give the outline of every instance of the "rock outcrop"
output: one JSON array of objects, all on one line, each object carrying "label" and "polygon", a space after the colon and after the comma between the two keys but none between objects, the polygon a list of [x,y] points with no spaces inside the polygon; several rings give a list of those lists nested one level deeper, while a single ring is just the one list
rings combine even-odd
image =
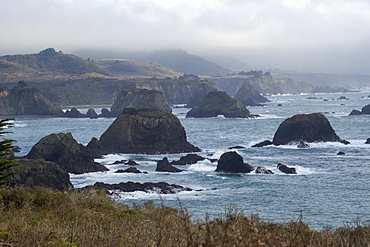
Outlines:
[{"label": "rock outcrop", "polygon": [[257,167],[255,171],[255,173],[264,174],[274,174],[272,171],[264,167]]},{"label": "rock outcrop", "polygon": [[184,171],[175,167],[170,164],[167,157],[162,158],[164,159],[158,161],[157,163],[157,167],[155,171],[164,172],[179,172]]},{"label": "rock outcrop", "polygon": [[370,138],[368,138],[365,143],[366,144],[370,144]]},{"label": "rock outcrop", "polygon": [[192,189],[188,188],[178,185],[174,184],[170,184],[163,182],[154,183],[152,182],[147,182],[142,184],[129,181],[129,182],[125,183],[113,184],[107,184],[99,182],[94,184],[93,187],[98,190],[115,190],[113,191],[119,190],[123,192],[129,192],[142,191],[148,193],[170,194],[174,194],[183,191],[192,191]]},{"label": "rock outcrop", "polygon": [[160,110],[164,112],[171,113],[172,109],[164,96],[162,92],[156,90],[140,89],[128,89],[122,91],[117,97],[111,108],[111,115],[116,117],[123,113],[124,108],[129,108],[144,109],[142,108],[155,109]]},{"label": "rock outcrop", "polygon": [[16,159],[15,161],[20,165],[11,168],[13,169],[9,172],[15,172],[10,178],[11,181],[10,186],[24,185],[28,187],[34,187],[38,186],[53,189],[62,191],[66,191],[73,188],[68,172],[64,170],[56,163],[39,159],[38,160],[22,159]]},{"label": "rock outcrop", "polygon": [[357,115],[370,114],[370,104],[369,104],[365,106],[364,106],[361,111],[355,110],[354,110],[348,115]]},{"label": "rock outcrop", "polygon": [[296,171],[297,170],[293,167],[289,167],[283,164],[279,163],[278,162],[277,168],[282,172],[286,174],[297,174]]},{"label": "rock outcrop", "polygon": [[239,154],[234,151],[230,152],[227,152],[221,155],[220,159],[218,161],[216,172],[233,173],[249,173],[254,170],[254,167],[248,164],[243,162],[243,158]]},{"label": "rock outcrop", "polygon": [[194,146],[187,141],[185,130],[177,117],[170,113],[166,113],[158,110],[150,109],[140,109],[126,108],[122,114],[116,118],[116,119],[101,136],[98,144],[95,143],[95,147],[101,146],[101,154],[116,153],[146,153],[150,154],[198,152],[201,150]]},{"label": "rock outcrop", "polygon": [[341,142],[348,145],[348,142],[340,139],[333,129],[328,120],[323,114],[319,113],[313,113],[311,114],[299,114],[285,120],[280,124],[276,132],[272,141],[274,145],[283,145],[291,143],[297,144],[301,142],[305,142],[309,143],[316,142]]},{"label": "rock outcrop", "polygon": [[29,159],[43,159],[47,161],[51,161],[55,162],[61,166],[61,168],[65,170],[70,173],[79,174],[88,172],[105,171],[109,170],[104,166],[95,162],[92,156],[84,151],[86,148],[82,144],[78,144],[70,132],[66,133],[52,134],[43,138],[33,146],[29,152],[26,157]]},{"label": "rock outcrop", "polygon": [[246,106],[258,106],[262,105],[259,103],[265,103],[269,101],[266,97],[262,96],[249,82],[247,82],[239,89],[234,97],[234,99],[239,100],[240,102]]},{"label": "rock outcrop", "polygon": [[270,140],[267,140],[263,141],[259,143],[252,145],[252,147],[262,147],[270,145],[274,145],[273,144]]},{"label": "rock outcrop", "polygon": [[0,92],[0,115],[8,116],[13,115],[36,115],[59,116],[63,116],[63,110],[58,106],[51,102],[46,98],[35,88],[30,88],[17,86],[11,89],[7,89]]},{"label": "rock outcrop", "polygon": [[178,160],[170,162],[170,164],[175,165],[181,165],[194,164],[198,162],[199,161],[205,160],[205,158],[196,154],[189,154],[185,156],[183,156]]},{"label": "rock outcrop", "polygon": [[239,101],[231,98],[226,92],[217,91],[215,92],[211,92],[202,100],[198,103],[188,112],[186,116],[187,118],[192,117],[196,118],[217,117],[218,115],[222,115],[227,118],[246,118],[250,117],[250,113],[243,104]]}]

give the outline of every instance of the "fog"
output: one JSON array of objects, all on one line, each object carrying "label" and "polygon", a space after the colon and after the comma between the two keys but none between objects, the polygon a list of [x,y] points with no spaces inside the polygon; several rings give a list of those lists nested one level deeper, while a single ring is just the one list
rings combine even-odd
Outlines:
[{"label": "fog", "polygon": [[192,54],[202,56],[232,56],[255,68],[264,69],[272,69],[277,68],[285,70],[347,74],[370,74],[370,2],[366,0],[296,0],[176,0],[11,0],[0,0],[0,20],[1,24],[0,55],[27,53],[35,53],[49,47],[68,53],[84,48],[115,49],[125,51],[148,51],[162,49],[182,49]]}]

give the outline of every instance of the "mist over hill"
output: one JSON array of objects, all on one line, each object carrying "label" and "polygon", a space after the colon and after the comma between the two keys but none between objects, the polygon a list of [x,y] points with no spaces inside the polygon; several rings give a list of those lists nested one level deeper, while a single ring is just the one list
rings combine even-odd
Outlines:
[{"label": "mist over hill", "polygon": [[232,72],[232,70],[223,67],[213,62],[208,61],[201,57],[194,55],[190,54],[184,50],[176,49],[162,50],[143,52],[123,52],[107,50],[100,50],[80,49],[82,50],[77,50],[73,53],[82,57],[96,59],[128,59],[140,61],[157,63],[178,72],[185,73],[207,76],[223,75]]}]

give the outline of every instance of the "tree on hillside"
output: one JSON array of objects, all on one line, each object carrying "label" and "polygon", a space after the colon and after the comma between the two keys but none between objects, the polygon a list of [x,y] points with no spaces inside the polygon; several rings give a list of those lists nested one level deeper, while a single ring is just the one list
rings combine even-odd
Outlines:
[{"label": "tree on hillside", "polygon": [[[4,139],[0,141],[0,186],[8,183],[8,177],[13,174],[8,172],[7,172],[10,168],[16,165],[16,162],[13,161],[8,159],[9,154],[10,155],[11,151],[14,146],[13,145],[14,140],[10,139]],[[9,133],[10,132],[3,130],[7,127],[12,125],[12,123],[8,122],[12,120],[11,119],[4,119],[0,120],[0,136],[2,136],[7,133]]]}]

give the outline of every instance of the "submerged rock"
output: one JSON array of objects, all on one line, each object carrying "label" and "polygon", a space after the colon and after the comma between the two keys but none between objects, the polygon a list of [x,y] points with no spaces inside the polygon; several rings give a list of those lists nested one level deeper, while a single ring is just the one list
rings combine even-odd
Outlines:
[{"label": "submerged rock", "polygon": [[266,174],[274,174],[271,170],[267,169],[264,167],[257,167],[255,171],[255,173]]},{"label": "submerged rock", "polygon": [[119,190],[123,192],[129,192],[142,191],[148,193],[170,194],[174,194],[183,191],[192,191],[192,189],[178,185],[174,184],[170,184],[163,182],[154,183],[152,182],[141,183],[137,183],[129,181],[129,182],[125,183],[113,184],[107,184],[99,182],[95,183],[93,187],[98,190],[106,189],[104,190]]},{"label": "submerged rock", "polygon": [[316,142],[337,142],[348,143],[348,142],[340,139],[333,129],[328,120],[323,114],[319,113],[313,113],[311,114],[299,114],[285,120],[280,124],[274,136],[273,141],[273,145],[285,145],[289,143],[294,143],[305,142],[309,143]]},{"label": "submerged rock", "polygon": [[186,116],[187,118],[192,117],[197,118],[216,117],[222,115],[227,118],[246,118],[250,117],[250,112],[246,108],[240,101],[232,99],[226,92],[216,91],[215,92],[211,92],[202,100],[198,103],[188,112]]},{"label": "submerged rock", "polygon": [[251,146],[253,147],[262,147],[270,145],[274,145],[273,144],[270,140],[265,140],[265,141],[258,143],[254,145]]},{"label": "submerged rock", "polygon": [[185,130],[177,117],[170,113],[166,113],[162,111],[151,109],[138,109],[126,108],[122,114],[116,118],[116,119],[101,136],[99,142],[101,150],[101,154],[118,153],[147,153],[151,154],[168,153],[200,152],[200,149],[194,146],[187,141]]},{"label": "submerged rock", "polygon": [[144,108],[160,110],[164,112],[171,113],[172,109],[164,96],[162,92],[156,90],[140,89],[129,89],[121,91],[111,108],[111,115],[116,117],[122,113],[125,108],[131,108],[142,109]]},{"label": "submerged rock", "polygon": [[130,167],[124,170],[122,169],[117,170],[115,173],[142,173],[141,171],[134,167]]},{"label": "submerged rock", "polygon": [[157,167],[155,171],[166,172],[182,172],[183,170],[177,168],[171,165],[168,160],[167,157],[164,157],[163,159],[157,162]]},{"label": "submerged rock", "polygon": [[43,159],[47,161],[51,161],[55,162],[60,165],[63,169],[70,173],[81,174],[81,173],[101,171],[107,171],[108,169],[104,166],[100,164],[95,162],[92,156],[85,152],[85,148],[82,144],[78,144],[70,132],[66,133],[52,134],[43,138],[33,146],[29,152],[26,157],[30,159]]},{"label": "submerged rock", "polygon": [[248,164],[243,162],[243,158],[239,154],[234,151],[230,152],[227,152],[221,155],[220,159],[218,161],[216,172],[233,173],[250,173],[253,169],[254,171],[254,167]]}]

